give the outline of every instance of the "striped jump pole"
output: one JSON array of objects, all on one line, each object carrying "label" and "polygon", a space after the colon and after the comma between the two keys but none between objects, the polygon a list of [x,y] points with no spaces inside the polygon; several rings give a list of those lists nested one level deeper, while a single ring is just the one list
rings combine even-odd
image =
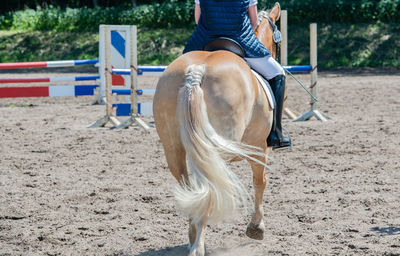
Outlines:
[{"label": "striped jump pole", "polygon": [[[137,89],[136,92],[137,95],[153,95],[155,93],[155,89]],[[112,93],[118,95],[131,95],[131,90],[129,89],[112,89]]]},{"label": "striped jump pole", "polygon": [[5,63],[0,63],[0,69],[17,69],[38,68],[51,68],[64,67],[68,67],[84,65],[97,64],[99,60],[95,59],[91,59],[87,60],[78,60],[56,61],[49,61],[31,62],[27,62]]},{"label": "striped jump pole", "polygon": [[10,98],[31,97],[56,97],[79,96],[89,96],[94,95],[95,89],[99,87],[99,85],[58,85],[56,86],[45,86],[23,87],[4,87],[0,88],[0,98]]},{"label": "striped jump pole", "polygon": [[[76,96],[85,96],[94,95],[95,90],[99,85],[52,85],[48,86],[14,87],[0,87],[0,98],[34,97],[53,97]],[[44,68],[67,67],[85,65],[90,65],[98,63],[98,59],[90,59],[88,60],[78,60],[56,61],[25,62],[9,63],[0,63],[0,69],[17,69],[40,68]],[[0,84],[19,83],[41,83],[64,82],[95,81],[99,79],[99,75],[95,75],[91,76],[67,76],[39,78],[0,78]]]},{"label": "striped jump pole", "polygon": [[83,81],[94,81],[100,79],[100,76],[96,75],[97,76],[78,76],[58,77],[38,78],[10,78],[4,79],[0,78],[0,84],[3,83],[41,83],[62,82]]},{"label": "striped jump pole", "polygon": [[[167,66],[163,65],[158,66],[144,65],[138,65],[137,74],[138,75],[160,75],[165,70]],[[113,74],[124,75],[130,75],[130,69],[120,69],[114,68],[113,70]]]}]

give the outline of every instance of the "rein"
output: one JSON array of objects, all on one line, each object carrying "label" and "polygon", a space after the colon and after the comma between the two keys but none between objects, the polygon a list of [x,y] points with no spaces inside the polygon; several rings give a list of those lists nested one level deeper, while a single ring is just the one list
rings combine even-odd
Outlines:
[{"label": "rein", "polygon": [[278,49],[282,40],[282,38],[281,33],[276,25],[277,24],[274,24],[270,17],[266,16],[267,20],[268,20],[270,25],[271,25],[273,32],[273,40],[277,46],[277,50]]},{"label": "rein", "polygon": [[282,38],[281,33],[276,25],[276,23],[275,25],[270,17],[269,17],[267,12],[263,11],[260,11],[258,19],[259,19],[259,23],[261,23],[262,18],[266,18],[268,21],[272,29],[273,33],[273,40],[276,45],[276,51],[275,53],[277,57],[278,55],[278,51]]},{"label": "rein", "polygon": [[[278,55],[278,49],[280,48],[280,44],[282,40],[282,38],[281,33],[276,25],[277,24],[274,24],[270,17],[269,18],[266,12],[261,12],[260,15],[259,19],[262,18],[266,18],[272,28],[273,34],[273,40],[276,45],[276,51],[275,53],[277,57]],[[284,67],[278,62],[279,65],[296,81],[312,98],[315,102],[318,102],[318,99],[304,86],[302,82],[298,79],[288,70]]]}]

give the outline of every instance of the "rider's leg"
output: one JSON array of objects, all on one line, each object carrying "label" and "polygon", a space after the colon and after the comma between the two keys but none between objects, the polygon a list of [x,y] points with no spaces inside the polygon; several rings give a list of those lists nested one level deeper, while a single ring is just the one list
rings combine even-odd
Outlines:
[{"label": "rider's leg", "polygon": [[291,142],[290,138],[284,137],[282,133],[282,126],[281,124],[283,108],[285,89],[285,75],[279,75],[267,81],[271,84],[271,88],[274,93],[276,100],[275,116],[274,122],[275,120],[274,128],[273,132],[271,132],[267,140],[267,145],[270,147],[276,147],[274,148],[282,147],[291,147]]},{"label": "rider's leg", "polygon": [[274,121],[272,130],[267,140],[268,146],[277,148],[280,147],[290,147],[291,143],[290,138],[283,137],[282,131],[282,127],[281,123],[283,107],[284,100],[285,86],[285,73],[283,69],[279,63],[274,59],[270,56],[259,58],[244,58],[250,67],[259,73],[267,80],[270,85],[273,92],[276,100],[276,104],[274,114]]},{"label": "rider's leg", "polygon": [[246,61],[250,67],[259,73],[267,80],[269,80],[279,75],[285,75],[285,72],[281,65],[270,55],[267,56],[258,58],[245,58]]}]

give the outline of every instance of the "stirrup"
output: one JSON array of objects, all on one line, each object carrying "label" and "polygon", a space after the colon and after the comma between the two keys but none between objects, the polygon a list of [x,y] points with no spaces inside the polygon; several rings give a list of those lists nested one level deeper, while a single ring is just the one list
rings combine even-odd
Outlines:
[{"label": "stirrup", "polygon": [[273,151],[277,150],[280,151],[278,150],[291,149],[293,147],[291,142],[290,145],[286,146],[279,146],[271,147]]},{"label": "stirrup", "polygon": [[281,146],[280,143],[279,139],[278,142],[279,146],[269,146],[269,145],[267,146],[273,149],[271,150],[279,150],[291,148],[293,147],[292,144],[292,140],[290,134],[286,128],[282,127],[282,128],[288,135],[289,142],[290,144],[286,146]]},{"label": "stirrup", "polygon": [[273,148],[271,149],[276,150],[283,149],[292,148],[292,144],[290,139],[290,144],[288,145],[280,145],[280,142],[278,143],[279,145],[268,145],[268,147]]}]

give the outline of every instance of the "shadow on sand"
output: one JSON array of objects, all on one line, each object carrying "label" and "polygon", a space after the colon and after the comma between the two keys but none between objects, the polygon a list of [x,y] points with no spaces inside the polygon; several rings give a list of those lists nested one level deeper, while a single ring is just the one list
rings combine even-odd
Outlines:
[{"label": "shadow on sand", "polygon": [[400,228],[398,227],[374,227],[369,230],[377,232],[378,234],[382,236],[391,235],[400,235]]},{"label": "shadow on sand", "polygon": [[187,256],[188,252],[187,246],[186,244],[184,245],[180,245],[172,247],[168,247],[160,250],[150,250],[146,252],[143,252],[133,256]]},{"label": "shadow on sand", "polygon": [[[242,256],[244,255],[248,256],[252,256],[251,250],[251,246],[257,245],[257,242],[250,242],[242,244],[228,248],[218,248],[211,250],[207,250],[206,256]],[[146,252],[143,252],[139,254],[133,255],[131,256],[187,256],[188,252],[187,245],[181,245],[173,247],[169,247],[159,250],[150,250]]]}]

